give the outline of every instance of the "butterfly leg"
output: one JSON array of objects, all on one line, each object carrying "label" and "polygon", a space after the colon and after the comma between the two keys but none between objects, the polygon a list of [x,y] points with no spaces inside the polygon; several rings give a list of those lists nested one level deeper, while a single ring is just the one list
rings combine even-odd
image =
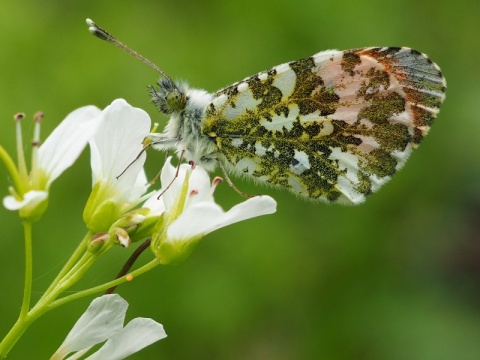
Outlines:
[{"label": "butterfly leg", "polygon": [[149,143],[145,145],[133,161],[130,163],[128,165],[116,178],[117,180],[133,165],[140,157],[152,144],[153,143]]},{"label": "butterfly leg", "polygon": [[224,166],[220,160],[218,160],[218,163],[221,170],[229,186],[236,192],[241,196],[247,198],[251,198],[255,196],[256,195],[250,195],[245,193],[240,190],[234,185],[227,172]]},{"label": "butterfly leg", "polygon": [[[185,150],[182,150],[180,155],[177,167],[176,172],[173,178],[163,191],[158,195],[157,199],[161,199],[160,198],[170,187],[177,178],[178,177],[181,163],[182,160],[185,152]],[[160,176],[160,172],[156,177],[156,178]]]}]

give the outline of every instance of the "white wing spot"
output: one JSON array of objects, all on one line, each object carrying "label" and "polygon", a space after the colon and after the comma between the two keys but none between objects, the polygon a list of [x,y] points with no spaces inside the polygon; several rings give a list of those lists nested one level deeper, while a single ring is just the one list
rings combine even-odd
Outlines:
[{"label": "white wing spot", "polygon": [[281,91],[282,95],[282,101],[285,101],[292,93],[294,89],[297,79],[294,71],[288,66],[283,69],[282,73],[278,72],[272,84],[272,85],[276,87]]},{"label": "white wing spot", "polygon": [[[233,107],[231,103],[226,107],[225,112],[225,116],[227,120],[231,120],[236,118],[244,114],[248,110],[255,110],[260,103],[261,103],[262,99],[255,99],[251,91],[241,91],[237,96]],[[245,83],[244,83],[248,90],[248,85]]]},{"label": "white wing spot", "polygon": [[[331,148],[332,151],[328,159],[334,161],[338,161],[338,169],[341,171],[346,171],[344,177],[355,184],[359,181],[358,174],[358,160],[359,160],[357,156],[351,153],[342,151],[340,148],[334,147],[336,148]],[[351,189],[350,193],[355,192],[352,186],[352,183],[349,183],[342,187],[352,188]]]},{"label": "white wing spot", "polygon": [[257,75],[259,80],[262,81],[266,80],[268,78],[268,74],[265,72],[261,73],[260,73]]},{"label": "white wing spot", "polygon": [[239,92],[243,92],[249,88],[248,83],[244,82],[241,82],[241,83],[237,85],[237,88]]},{"label": "white wing spot", "polygon": [[237,147],[241,146],[241,145],[243,142],[243,140],[239,138],[234,138],[232,141],[232,146]]},{"label": "white wing spot", "polygon": [[216,109],[217,107],[217,109],[223,105],[224,105],[228,98],[225,94],[223,94],[217,97],[212,100],[212,104],[213,104]]},{"label": "white wing spot", "polygon": [[314,61],[317,66],[325,65],[329,65],[330,62],[336,60],[341,59],[344,53],[343,51],[335,50],[328,50],[317,53],[313,57]]},{"label": "white wing spot", "polygon": [[310,165],[309,161],[308,156],[305,152],[295,150],[295,153],[294,158],[296,161],[296,163],[290,165],[290,170],[294,173],[299,175],[303,173],[306,170],[310,169]]},{"label": "white wing spot", "polygon": [[282,73],[290,69],[291,69],[288,63],[285,63],[274,67],[274,70],[278,73],[276,74]]},{"label": "white wing spot", "polygon": [[264,126],[267,130],[272,131],[281,131],[284,129],[291,130],[293,126],[293,120],[294,122],[299,114],[299,109],[297,105],[289,105],[289,113],[287,117],[282,113],[281,115],[274,115],[270,121],[263,119],[260,120],[260,125]]}]

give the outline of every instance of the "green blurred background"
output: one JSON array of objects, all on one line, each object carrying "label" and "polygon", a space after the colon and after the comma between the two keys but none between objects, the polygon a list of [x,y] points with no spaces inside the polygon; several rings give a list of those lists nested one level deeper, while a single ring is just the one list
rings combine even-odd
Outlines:
[{"label": "green blurred background", "polygon": [[[103,108],[119,96],[149,112],[154,122],[166,123],[148,100],[146,85],[154,83],[158,75],[153,70],[89,34],[84,20],[88,16],[163,68],[173,78],[188,80],[191,85],[213,91],[272,66],[332,48],[345,49],[368,46],[409,46],[426,53],[442,67],[448,84],[446,102],[428,137],[406,166],[392,181],[363,205],[356,207],[331,206],[303,201],[288,193],[260,187],[239,179],[235,183],[245,192],[271,194],[278,202],[278,214],[255,219],[210,234],[181,266],[158,268],[117,290],[131,304],[126,317],[151,317],[164,324],[169,337],[135,355],[133,359],[480,359],[480,114],[480,4],[477,0],[437,1],[400,0],[332,1],[219,1],[154,0],[116,1],[3,1],[0,7],[0,144],[14,153],[14,113],[26,111],[25,134],[31,135],[31,116],[39,109],[46,113],[41,132],[46,135],[73,109],[91,103]],[[90,190],[89,154],[86,150],[78,162],[54,183],[49,211],[34,228],[34,300],[39,297],[83,235],[82,211]],[[0,334],[4,334],[17,317],[22,295],[23,263],[22,227],[17,214],[0,208],[0,250],[1,278]],[[11,359],[48,358],[89,303],[91,297],[48,313],[30,328],[11,353]],[[114,248],[76,289],[112,279],[131,251]],[[217,201],[226,208],[241,200],[225,183],[218,191]],[[146,171],[153,178],[163,161],[163,154],[150,153]],[[0,190],[5,195],[9,184],[4,166],[0,166]],[[152,257],[149,253],[143,254],[143,262]]]}]

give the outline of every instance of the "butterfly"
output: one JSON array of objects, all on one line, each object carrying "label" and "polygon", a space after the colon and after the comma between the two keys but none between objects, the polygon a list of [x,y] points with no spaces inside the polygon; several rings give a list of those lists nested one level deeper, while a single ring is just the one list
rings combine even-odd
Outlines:
[{"label": "butterfly", "polygon": [[411,48],[399,47],[372,47],[340,51],[334,50],[323,51],[307,58],[282,64],[244,79],[212,94],[204,90],[191,88],[187,84],[175,82],[160,69],[89,20],[90,30],[93,34],[122,48],[153,67],[162,74],[157,87],[150,86],[149,91],[153,102],[161,112],[170,118],[163,132],[149,134],[152,147],[158,150],[171,150],[211,172],[218,164],[224,173],[228,172],[254,179],[258,182],[285,188],[302,197],[334,203],[358,204],[388,181],[405,163],[413,149],[417,147],[427,134],[445,98],[446,82],[439,67],[425,55]]}]

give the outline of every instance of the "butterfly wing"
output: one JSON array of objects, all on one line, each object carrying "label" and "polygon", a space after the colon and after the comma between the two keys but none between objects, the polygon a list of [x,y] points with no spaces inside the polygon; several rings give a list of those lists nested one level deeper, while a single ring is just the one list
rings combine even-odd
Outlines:
[{"label": "butterfly wing", "polygon": [[417,147],[428,131],[443,101],[446,83],[438,66],[424,55],[410,48],[363,48],[346,51],[325,51],[306,59],[283,64],[243,80],[214,94],[214,98],[207,108],[202,130],[219,147],[220,157],[231,171],[253,177],[260,181],[287,188],[296,194],[314,199],[351,204],[359,203],[389,180],[405,163],[413,148]]}]

